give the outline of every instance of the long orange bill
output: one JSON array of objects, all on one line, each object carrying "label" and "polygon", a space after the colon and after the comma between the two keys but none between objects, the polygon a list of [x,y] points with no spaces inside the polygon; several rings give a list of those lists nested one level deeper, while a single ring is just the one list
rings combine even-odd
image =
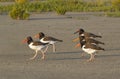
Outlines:
[{"label": "long orange bill", "polygon": [[79,37],[72,40],[74,42],[79,41]]},{"label": "long orange bill", "polygon": [[78,31],[74,32],[74,34],[79,33],[79,29]]},{"label": "long orange bill", "polygon": [[39,34],[37,34],[33,37],[35,38],[39,38]]},{"label": "long orange bill", "polygon": [[80,43],[78,43],[75,47],[75,48],[80,47]]},{"label": "long orange bill", "polygon": [[22,43],[27,43],[27,39],[23,39],[25,40],[22,40]]}]

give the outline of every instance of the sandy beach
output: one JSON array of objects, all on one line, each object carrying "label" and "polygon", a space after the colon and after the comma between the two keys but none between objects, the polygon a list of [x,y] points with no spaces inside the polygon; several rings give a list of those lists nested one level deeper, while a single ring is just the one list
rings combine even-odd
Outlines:
[{"label": "sandy beach", "polygon": [[[32,14],[31,15],[29,20],[13,20],[7,15],[0,15],[0,79],[119,79],[120,75],[120,18],[112,18],[104,16],[97,16],[98,13],[83,13],[73,12],[69,13],[69,12],[64,15],[58,15],[54,13],[50,13]],[[84,52],[79,48],[75,48],[74,46],[79,42],[72,42],[72,40],[79,36],[73,34],[77,29],[81,28],[85,29],[85,31],[94,33],[103,36],[100,40],[100,38],[96,39],[105,42],[105,45],[101,45],[101,47],[105,48],[105,51],[99,51],[94,62],[87,62],[85,61],[91,57],[87,54],[86,53],[84,57],[81,57],[81,53]],[[56,52],[52,52],[52,47],[51,45],[46,53],[46,57],[44,61],[39,58],[41,57],[41,53],[39,53],[36,59],[31,61],[27,60],[34,55],[34,51],[29,48],[27,44],[23,44],[22,41],[25,37],[30,36],[34,37],[33,36],[39,32],[43,32],[48,36],[52,36],[59,39],[63,40],[63,42],[58,42],[56,45]],[[35,39],[33,40],[37,40],[39,39]]]}]

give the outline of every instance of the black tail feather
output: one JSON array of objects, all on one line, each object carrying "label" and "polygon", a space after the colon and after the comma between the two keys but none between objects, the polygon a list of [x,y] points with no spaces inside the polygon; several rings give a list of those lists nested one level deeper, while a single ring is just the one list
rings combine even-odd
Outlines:
[{"label": "black tail feather", "polygon": [[102,38],[102,36],[101,36],[97,36],[95,37]]},{"label": "black tail feather", "polygon": [[58,40],[59,42],[63,42],[63,40]]}]

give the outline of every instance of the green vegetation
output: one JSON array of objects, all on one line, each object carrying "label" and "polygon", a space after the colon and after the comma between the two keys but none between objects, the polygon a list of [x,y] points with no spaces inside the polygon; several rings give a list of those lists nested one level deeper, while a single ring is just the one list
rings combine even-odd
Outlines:
[{"label": "green vegetation", "polygon": [[9,14],[11,17],[11,18],[19,20],[23,20],[28,19],[30,15],[27,11],[27,10],[22,7],[15,7],[17,6],[13,7],[13,8],[9,13]]},{"label": "green vegetation", "polygon": [[27,6],[28,1],[26,0],[15,0],[16,2],[16,3],[12,8],[12,9],[9,13],[9,14],[11,17],[11,18],[19,20],[23,20],[28,19],[30,15],[27,10],[26,8]]},{"label": "green vegetation", "polygon": [[28,0],[16,0],[14,1],[18,4],[24,4],[28,2]]},{"label": "green vegetation", "polygon": [[106,12],[106,16],[113,17],[120,17],[120,12]]},{"label": "green vegetation", "polygon": [[13,7],[18,6],[16,3],[22,4],[25,3],[24,5],[21,5],[25,11],[26,12],[38,12],[36,13],[45,12],[51,12],[49,11],[55,12],[60,15],[64,15],[67,12],[105,12],[105,15],[111,16],[115,15],[119,16],[120,10],[120,0],[107,0],[109,1],[103,0],[93,0],[95,1],[91,0],[92,1],[88,0],[90,1],[76,0],[44,0],[46,1],[35,0],[31,2],[29,1],[31,0],[14,0],[17,2],[14,4],[8,5],[3,6],[3,5],[1,6],[0,4],[0,13],[9,13],[10,11],[14,11],[12,10],[16,8]]},{"label": "green vegetation", "polygon": [[[54,11],[59,15],[64,15],[65,14],[67,10],[66,5],[66,1],[62,0],[57,0],[59,1],[55,0],[52,0],[48,2],[53,5],[51,5],[51,6],[53,10]],[[64,2],[64,3],[63,4],[63,2]]]},{"label": "green vegetation", "polygon": [[0,2],[11,2],[15,0],[13,0],[0,0]]},{"label": "green vegetation", "polygon": [[112,3],[112,7],[113,7],[115,11],[120,11],[120,0],[112,0],[111,3]]}]

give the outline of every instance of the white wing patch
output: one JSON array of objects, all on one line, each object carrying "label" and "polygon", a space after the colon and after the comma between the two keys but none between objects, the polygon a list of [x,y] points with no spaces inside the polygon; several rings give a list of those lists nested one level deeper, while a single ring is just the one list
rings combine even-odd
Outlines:
[{"label": "white wing patch", "polygon": [[44,39],[43,37],[40,41],[40,42],[45,43],[53,44],[57,42],[55,41],[50,40],[48,41],[44,41]]},{"label": "white wing patch", "polygon": [[79,35],[82,36],[84,36],[84,34]]}]

